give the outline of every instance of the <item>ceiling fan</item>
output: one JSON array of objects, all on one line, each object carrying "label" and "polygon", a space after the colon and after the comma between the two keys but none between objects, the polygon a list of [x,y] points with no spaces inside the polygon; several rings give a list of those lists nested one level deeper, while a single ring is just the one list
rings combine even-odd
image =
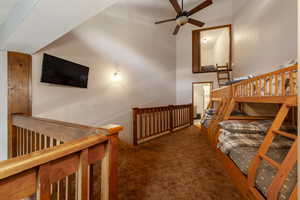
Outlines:
[{"label": "ceiling fan", "polygon": [[177,0],[169,0],[172,5],[177,13],[177,14],[176,18],[169,19],[156,22],[155,23],[155,24],[159,24],[174,21],[176,21],[177,25],[173,33],[173,35],[176,35],[178,32],[181,26],[185,25],[187,23],[193,24],[193,25],[201,27],[204,26],[205,23],[188,17],[207,7],[211,5],[214,2],[211,0],[206,0],[202,3],[189,11],[185,11],[183,5],[183,0],[182,1],[182,3],[181,8]]}]

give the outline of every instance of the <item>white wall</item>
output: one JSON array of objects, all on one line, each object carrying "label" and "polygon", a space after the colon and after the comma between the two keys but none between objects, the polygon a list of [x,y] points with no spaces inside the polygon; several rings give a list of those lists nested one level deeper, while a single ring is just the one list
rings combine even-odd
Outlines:
[{"label": "white wall", "polygon": [[254,72],[259,74],[274,70],[273,66],[282,64],[291,59],[297,59],[297,0],[251,0],[241,9],[235,17],[233,25],[234,33],[234,64],[235,62],[234,72],[235,76],[245,75]]},{"label": "white wall", "polygon": [[[195,26],[189,25],[185,25],[180,31],[176,39],[176,95],[176,99],[178,104],[185,103],[192,103],[192,82],[197,82],[214,81],[214,88],[218,88],[218,84],[216,78],[216,73],[212,73],[194,74],[192,72],[192,30],[200,29]],[[221,0],[219,1],[214,1],[214,4],[206,9],[205,9],[193,16],[193,18],[200,20],[206,23],[203,28],[229,24],[233,23],[232,22],[232,18],[233,8],[232,3],[238,0],[227,0],[225,1]]]},{"label": "white wall", "polygon": [[224,66],[228,63],[229,65],[229,54],[230,50],[229,29],[227,28],[225,29],[224,29],[218,38],[214,47],[214,59],[216,64],[220,66]]},{"label": "white wall", "polygon": [[[192,82],[201,82],[214,81],[214,88],[218,88],[216,73],[207,73],[193,74],[192,71],[192,30],[197,29],[193,26],[187,25],[181,29],[179,34],[176,39],[176,69],[177,67],[176,76],[176,90],[177,102],[178,104],[185,103],[192,103]],[[212,21],[206,21],[207,23],[205,27],[209,27],[228,24],[231,24],[231,17],[222,17],[224,18]]]},{"label": "white wall", "polygon": [[214,65],[215,61],[214,52],[215,54],[214,48],[211,46],[207,46],[209,47],[202,45],[201,46],[201,66],[205,66]]},{"label": "white wall", "polygon": [[[176,46],[175,38],[170,34],[170,30],[165,26],[158,27],[153,24],[153,22],[136,16],[136,13],[128,11],[115,6],[123,6],[123,4],[118,4],[80,26],[33,56],[33,115],[36,116],[95,126],[111,123],[116,123],[125,126],[125,131],[119,136],[128,142],[132,142],[131,135],[131,108],[141,106],[166,105],[175,103],[176,99],[175,91],[176,63]],[[84,89],[50,85],[40,83],[42,55],[44,52],[70,60],[90,67],[88,89]],[[121,73],[122,80],[118,82],[111,81],[113,73],[116,71],[116,65],[119,65],[119,69]],[[123,13],[119,14],[118,10],[123,10]]]},{"label": "white wall", "polygon": [[7,52],[0,50],[0,89],[1,93],[0,98],[0,161],[3,160],[7,159],[8,152],[7,137],[7,131],[8,133],[7,124],[7,90],[8,92],[7,85]]}]

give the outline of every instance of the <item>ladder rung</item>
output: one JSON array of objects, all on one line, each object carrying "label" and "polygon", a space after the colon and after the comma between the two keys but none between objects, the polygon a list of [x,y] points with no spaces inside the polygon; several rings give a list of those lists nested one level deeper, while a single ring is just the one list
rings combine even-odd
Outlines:
[{"label": "ladder rung", "polygon": [[297,139],[297,135],[296,135],[282,131],[278,130],[273,130],[274,133],[284,136],[291,139],[296,140]]},{"label": "ladder rung", "polygon": [[219,80],[229,80],[229,78],[219,78]]},{"label": "ladder rung", "polygon": [[278,169],[280,166],[280,164],[275,161],[267,156],[262,154],[259,154],[260,157],[265,160],[270,164]]}]

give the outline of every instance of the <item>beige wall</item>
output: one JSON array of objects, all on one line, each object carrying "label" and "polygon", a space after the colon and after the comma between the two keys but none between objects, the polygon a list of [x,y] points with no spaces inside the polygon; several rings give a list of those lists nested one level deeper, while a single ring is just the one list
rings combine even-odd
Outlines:
[{"label": "beige wall", "polygon": [[[125,130],[120,137],[126,141],[131,143],[131,108],[139,106],[149,106],[166,105],[175,103],[175,90],[176,52],[175,40],[165,26],[159,27],[154,26],[152,22],[138,18],[135,13],[124,10],[121,16],[115,10],[117,8],[113,7],[85,23],[33,56],[33,115],[36,116],[96,126],[111,123],[116,123],[125,126]],[[52,85],[40,83],[42,56],[44,52],[85,65],[90,66],[88,89],[84,89]],[[112,76],[116,69],[117,64],[123,80],[117,82],[112,81]]]},{"label": "beige wall", "polygon": [[280,65],[291,59],[297,59],[297,0],[251,0],[245,5],[243,7],[234,18],[233,28],[234,30],[233,34],[234,40],[234,72],[235,76],[245,75],[253,72],[259,74],[275,70],[272,66]]}]

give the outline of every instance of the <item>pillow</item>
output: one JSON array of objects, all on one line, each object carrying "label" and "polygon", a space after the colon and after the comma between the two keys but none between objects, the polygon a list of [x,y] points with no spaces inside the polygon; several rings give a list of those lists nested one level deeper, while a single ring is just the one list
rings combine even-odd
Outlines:
[{"label": "pillow", "polygon": [[239,110],[235,110],[233,111],[232,111],[231,115],[234,116],[247,116],[247,114]]},{"label": "pillow", "polygon": [[256,133],[260,133],[260,130],[256,126],[249,123],[249,122],[234,120],[229,120],[227,121],[223,121],[218,124],[222,127],[221,128],[231,132],[238,133],[249,133],[247,134]]}]

